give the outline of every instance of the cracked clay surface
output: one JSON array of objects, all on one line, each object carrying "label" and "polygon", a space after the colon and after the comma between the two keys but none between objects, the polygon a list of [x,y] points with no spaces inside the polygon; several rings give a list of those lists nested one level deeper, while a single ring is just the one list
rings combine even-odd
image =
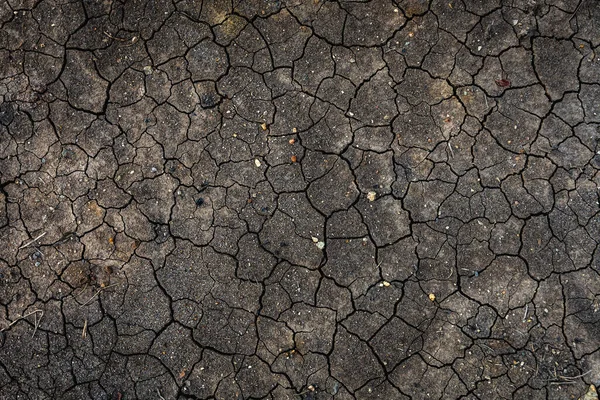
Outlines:
[{"label": "cracked clay surface", "polygon": [[0,0],[0,399],[128,400],[239,399],[341,400],[354,399],[578,399],[600,381],[600,2],[590,0]]}]

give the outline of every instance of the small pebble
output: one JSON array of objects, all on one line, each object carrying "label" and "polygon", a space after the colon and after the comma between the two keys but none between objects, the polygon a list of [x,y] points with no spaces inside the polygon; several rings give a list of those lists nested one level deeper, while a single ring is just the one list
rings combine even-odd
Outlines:
[{"label": "small pebble", "polygon": [[316,247],[321,250],[324,249],[325,245],[325,243],[321,241],[320,241],[316,243]]},{"label": "small pebble", "polygon": [[372,191],[371,191],[367,193],[367,199],[372,202],[373,201],[375,200],[376,196],[376,192]]},{"label": "small pebble", "polygon": [[255,159],[254,162],[256,167],[261,167],[261,162],[257,159]]},{"label": "small pebble", "polygon": [[432,301],[432,302],[436,300],[436,298],[435,294],[431,293],[430,293],[428,297],[429,297],[430,301]]}]

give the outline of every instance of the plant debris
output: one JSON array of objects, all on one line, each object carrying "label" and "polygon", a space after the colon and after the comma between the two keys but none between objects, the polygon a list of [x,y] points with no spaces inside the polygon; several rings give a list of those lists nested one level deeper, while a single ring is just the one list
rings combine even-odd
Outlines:
[{"label": "plant debris", "polygon": [[597,400],[599,399],[597,391],[595,386],[594,385],[590,385],[588,390],[583,396],[578,399],[581,400]]}]

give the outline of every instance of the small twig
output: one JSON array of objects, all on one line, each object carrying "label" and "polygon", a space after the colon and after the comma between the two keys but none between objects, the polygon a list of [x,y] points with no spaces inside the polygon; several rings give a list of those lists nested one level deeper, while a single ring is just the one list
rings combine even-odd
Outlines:
[{"label": "small twig", "polygon": [[578,383],[573,381],[569,381],[559,382],[554,381],[549,383],[551,385],[565,385],[576,384]]},{"label": "small twig", "polygon": [[81,307],[83,307],[90,303],[94,298],[100,294],[102,290],[100,289],[101,290],[97,290],[97,292],[87,301],[80,306]]},{"label": "small twig", "polygon": [[80,306],[81,307],[83,307],[90,303],[93,299],[97,297],[101,292],[109,288],[119,285],[117,282],[116,284],[110,285],[107,286],[97,290],[97,291],[90,299]]},{"label": "small twig", "polygon": [[162,395],[159,389],[158,388],[156,389],[158,394],[159,399],[164,400],[166,399],[162,396]]},{"label": "small twig", "polygon": [[450,151],[450,154],[453,159],[455,155],[454,156],[454,152],[451,145],[449,141],[447,141],[447,145]]},{"label": "small twig", "polygon": [[32,311],[29,313],[18,318],[12,322],[6,327],[0,330],[0,332],[4,332],[5,331],[15,324],[21,320],[26,318],[30,316],[39,312],[43,314],[43,310],[35,309],[37,310]]},{"label": "small twig", "polygon": [[528,303],[525,308],[525,310],[523,318],[523,322],[526,322],[527,317],[528,313]]},{"label": "small twig", "polygon": [[41,314],[38,321],[37,314],[36,312],[34,315],[34,330],[32,335],[32,339],[34,337],[36,332],[38,328],[44,313],[41,309]]},{"label": "small twig", "polygon": [[572,380],[581,378],[591,373],[593,371],[591,370],[588,371],[582,374],[575,376],[562,376],[558,375],[558,378],[568,380]]},{"label": "small twig", "polygon": [[59,240],[52,244],[52,246],[56,246],[65,243],[74,237],[77,238],[77,235],[73,232],[69,232],[64,234],[63,235]]},{"label": "small twig", "polygon": [[296,396],[302,397],[303,396],[306,394],[314,392],[314,390],[313,390],[308,389],[304,391],[296,394]]},{"label": "small twig", "polygon": [[87,329],[88,321],[86,318],[84,321],[84,325],[82,331],[82,337],[84,340],[87,336]]},{"label": "small twig", "polygon": [[[543,356],[542,359],[540,362],[536,362],[535,374],[534,377],[538,377],[537,376],[539,372],[539,363],[543,361]],[[535,355],[535,349],[533,343],[530,343],[531,347],[532,354]]]},{"label": "small twig", "polygon": [[32,240],[28,242],[20,247],[18,248],[21,249],[25,248],[27,247],[34,243],[41,238],[46,235],[47,232],[44,232]]},{"label": "small twig", "polygon": [[87,288],[89,283],[87,281],[85,285],[80,291],[80,292],[75,295],[77,297],[83,293]]},{"label": "small twig", "polygon": [[108,37],[114,40],[120,41],[122,42],[126,42],[130,40],[126,39],[113,36],[109,33],[106,31],[102,32]]}]

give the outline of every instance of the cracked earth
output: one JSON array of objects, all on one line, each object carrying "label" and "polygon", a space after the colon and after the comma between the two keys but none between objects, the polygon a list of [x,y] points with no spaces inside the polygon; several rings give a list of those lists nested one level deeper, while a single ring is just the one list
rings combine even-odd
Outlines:
[{"label": "cracked earth", "polygon": [[1,0],[0,13],[0,399],[577,399],[600,382],[600,4],[595,0],[382,0],[360,1],[292,0]]}]

